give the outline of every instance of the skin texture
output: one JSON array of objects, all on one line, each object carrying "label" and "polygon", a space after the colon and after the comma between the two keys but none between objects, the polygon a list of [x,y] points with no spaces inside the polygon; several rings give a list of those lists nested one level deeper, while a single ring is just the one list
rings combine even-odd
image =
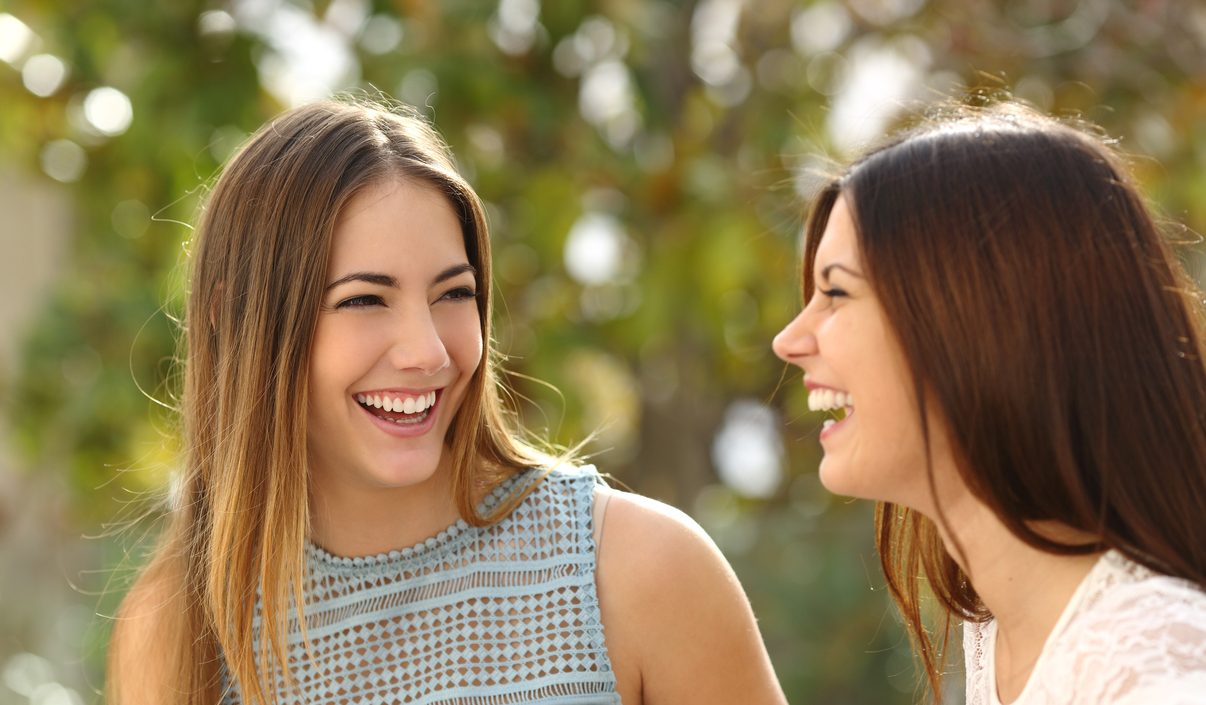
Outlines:
[{"label": "skin texture", "polygon": [[[398,546],[399,536],[422,540],[406,526],[448,523],[454,512],[448,492],[449,472],[443,465],[444,439],[482,355],[480,323],[474,299],[478,283],[469,267],[459,223],[446,199],[433,189],[405,181],[392,181],[372,187],[352,199],[335,227],[327,285],[311,352],[308,438],[315,507],[315,537],[324,547],[342,555],[362,555]],[[433,391],[439,393],[433,423],[420,435],[402,437],[383,431],[374,416],[355,399],[358,394],[389,391],[396,397]]]}]

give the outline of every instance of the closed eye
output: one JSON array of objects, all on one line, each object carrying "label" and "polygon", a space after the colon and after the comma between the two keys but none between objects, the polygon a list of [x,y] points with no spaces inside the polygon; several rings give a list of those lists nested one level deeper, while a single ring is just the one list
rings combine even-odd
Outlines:
[{"label": "closed eye", "polygon": [[477,293],[473,288],[466,286],[453,288],[442,295],[437,301],[466,301],[476,299]]},{"label": "closed eye", "polygon": [[381,305],[383,302],[381,297],[377,295],[359,295],[342,300],[334,306],[337,309],[352,308],[360,308]]},{"label": "closed eye", "polygon": [[832,288],[828,289],[818,288],[817,291],[822,295],[830,299],[833,299],[843,297],[848,297],[848,293],[839,288]]}]

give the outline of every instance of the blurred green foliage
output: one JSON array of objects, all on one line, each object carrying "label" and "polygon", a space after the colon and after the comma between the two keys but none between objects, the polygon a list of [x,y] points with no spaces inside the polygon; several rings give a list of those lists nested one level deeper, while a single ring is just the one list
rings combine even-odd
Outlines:
[{"label": "blurred green foliage", "polygon": [[[175,326],[184,288],[179,265],[198,203],[223,159],[256,127],[286,106],[294,88],[344,57],[346,69],[319,89],[369,88],[417,104],[441,130],[490,210],[500,295],[498,335],[511,370],[551,383],[560,393],[521,377],[511,381],[531,429],[566,444],[598,429],[595,462],[636,490],[685,508],[711,531],[744,580],[787,695],[793,702],[910,703],[915,682],[904,638],[888,604],[872,547],[869,506],[828,497],[815,478],[817,416],[808,414],[797,378],[770,355],[769,340],[798,309],[798,233],[804,202],[822,170],[896,119],[891,109],[879,124],[868,117],[885,106],[960,96],[973,89],[1007,90],[1057,114],[1082,114],[1122,139],[1148,192],[1172,218],[1200,233],[1206,225],[1206,10],[1191,1],[1117,2],[1106,0],[851,0],[847,3],[782,0],[523,0],[377,0],[251,1],[11,0],[2,8],[37,33],[41,43],[25,52],[55,54],[70,72],[47,97],[27,91],[19,57],[0,68],[0,163],[36,181],[47,179],[48,144],[67,139],[83,147],[87,167],[67,188],[75,213],[69,261],[22,348],[20,370],[0,386],[23,473],[55,477],[56,493],[70,495],[44,518],[68,536],[115,519],[135,496],[166,484],[173,460],[171,400]],[[773,408],[783,456],[775,491],[753,498],[720,481],[711,449],[734,399]],[[0,663],[21,650],[61,653],[44,645],[42,610],[3,599]],[[78,603],[94,608],[126,541],[87,541],[63,570],[105,569],[80,578]],[[288,8],[295,30],[317,31],[345,53],[291,75],[288,37],[261,20]],[[87,117],[86,95],[106,85],[128,96],[134,115],[125,132],[107,137]],[[101,620],[59,677],[82,691],[100,684],[105,626]],[[603,228],[606,250],[584,250],[608,276],[572,275],[566,241],[583,222]],[[115,587],[99,602],[102,613],[117,599]],[[50,570],[30,580],[64,579]]]}]

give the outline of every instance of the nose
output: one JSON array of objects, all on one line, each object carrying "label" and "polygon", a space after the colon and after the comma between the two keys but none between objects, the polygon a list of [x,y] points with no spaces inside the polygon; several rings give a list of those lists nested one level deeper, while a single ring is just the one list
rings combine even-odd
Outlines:
[{"label": "nose", "polygon": [[772,343],[772,347],[776,355],[781,359],[791,364],[802,365],[803,358],[815,354],[817,350],[817,342],[807,316],[808,312],[807,308],[802,311],[775,336]]},{"label": "nose", "polygon": [[390,364],[397,370],[417,370],[428,376],[436,374],[450,365],[450,356],[429,309],[425,307],[416,307],[415,309],[401,314],[395,329],[388,355]]}]

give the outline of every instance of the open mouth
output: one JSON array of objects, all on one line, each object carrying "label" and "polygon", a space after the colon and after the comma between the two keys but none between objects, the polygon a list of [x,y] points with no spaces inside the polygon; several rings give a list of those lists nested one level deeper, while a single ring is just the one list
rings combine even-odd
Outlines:
[{"label": "open mouth", "polygon": [[439,398],[439,390],[435,390],[418,395],[396,394],[397,393],[361,394],[355,395],[356,401],[367,411],[382,420],[401,425],[419,424],[426,420],[433,410]]},{"label": "open mouth", "polygon": [[825,411],[834,412],[835,418],[826,419],[823,423],[823,431],[827,430],[849,417],[854,413],[853,397],[850,393],[828,388],[818,388],[810,391],[808,399],[809,409],[813,411]]}]

